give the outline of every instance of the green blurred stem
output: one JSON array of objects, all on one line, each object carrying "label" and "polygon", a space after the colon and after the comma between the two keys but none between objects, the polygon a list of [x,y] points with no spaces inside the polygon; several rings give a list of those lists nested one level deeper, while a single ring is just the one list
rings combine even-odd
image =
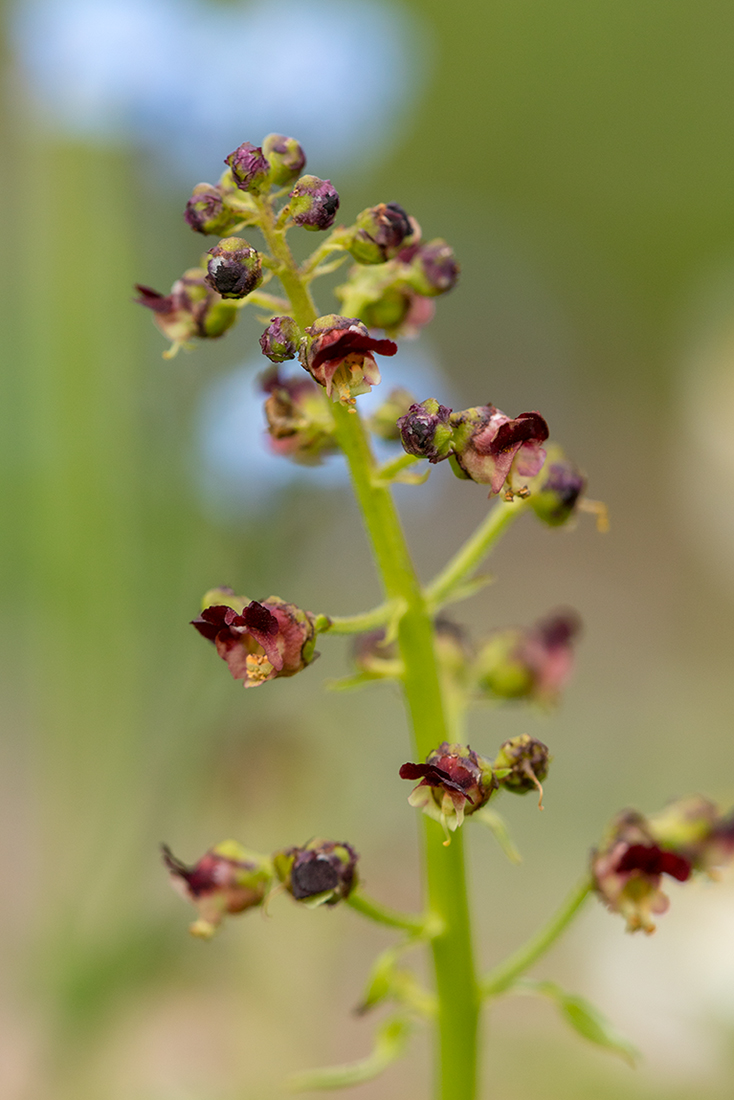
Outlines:
[{"label": "green blurred stem", "polygon": [[416,937],[430,939],[441,929],[440,925],[429,917],[407,915],[381,904],[369,898],[359,890],[355,890],[346,900],[353,909],[369,919],[389,927],[405,931]]},{"label": "green blurred stem", "polygon": [[[404,600],[406,609],[399,622],[398,641],[406,672],[402,684],[411,719],[417,756],[422,760],[449,735],[435,652],[432,617],[414,569],[390,490],[376,480],[376,465],[361,417],[355,410],[336,403],[333,408],[337,439],[347,459],[354,489],[388,600]],[[436,1100],[474,1100],[476,1093],[480,999],[473,954],[462,839],[458,831],[447,848],[439,825],[425,818],[425,871],[429,912],[441,923],[442,931],[432,942],[438,1004],[437,1022],[439,1043]],[[302,329],[312,324],[318,314],[309,292],[296,267],[282,232],[276,229],[272,208],[264,200],[257,200],[262,214],[262,230],[273,255],[282,263],[278,274],[292,305],[294,319]]]},{"label": "green blurred stem", "polygon": [[384,464],[377,469],[376,478],[378,482],[387,483],[395,479],[399,473],[421,461],[419,457],[409,454],[403,454],[398,456],[394,459]]},{"label": "green blurred stem", "polygon": [[318,633],[349,634],[362,633],[384,625],[398,612],[399,606],[395,601],[387,601],[373,609],[355,616],[343,617],[329,617],[325,615],[317,616],[315,626]]},{"label": "green blurred stem", "polygon": [[512,501],[499,500],[488,513],[485,519],[444,568],[426,588],[426,597],[431,610],[436,610],[445,603],[450,601],[454,592],[461,587],[472,574],[509,525],[527,509],[527,502],[517,497]]},{"label": "green blurred stem", "polygon": [[568,927],[593,889],[591,881],[586,877],[576,887],[546,925],[542,928],[525,944],[490,972],[481,982],[481,992],[484,997],[496,996],[507,990],[510,985],[544,955]]}]

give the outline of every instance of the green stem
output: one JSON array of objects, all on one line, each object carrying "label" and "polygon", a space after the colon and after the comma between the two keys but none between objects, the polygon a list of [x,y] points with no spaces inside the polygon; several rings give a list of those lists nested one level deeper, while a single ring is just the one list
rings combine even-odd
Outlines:
[{"label": "green stem", "polygon": [[426,597],[433,611],[450,601],[453,595],[473,573],[491,548],[498,540],[505,530],[527,508],[527,502],[517,497],[511,502],[501,500],[496,503],[476,530],[437,576],[426,586]]},{"label": "green stem", "polygon": [[386,926],[406,931],[412,935],[424,938],[431,938],[441,927],[429,917],[415,916],[401,913],[389,907],[383,905],[369,898],[357,889],[347,897],[347,902],[353,909],[369,919]]},{"label": "green stem", "polygon": [[481,992],[484,997],[493,997],[503,992],[550,948],[571,923],[592,890],[592,883],[586,877],[572,892],[546,925],[542,928],[525,944],[490,972],[481,982]]},{"label": "green stem", "polygon": [[376,473],[377,480],[381,482],[387,483],[395,479],[399,473],[421,461],[419,457],[408,454],[402,454],[379,467]]},{"label": "green stem", "polygon": [[392,601],[387,601],[373,609],[355,616],[341,617],[330,617],[323,615],[317,616],[315,626],[318,633],[347,634],[362,633],[384,625],[397,613],[399,605]]},{"label": "green stem", "polygon": [[[402,682],[411,721],[417,755],[423,759],[444,740],[450,740],[434,645],[434,630],[431,614],[418,581],[390,491],[376,479],[376,465],[361,418],[355,410],[336,403],[333,410],[337,439],[347,459],[354,490],[379,569],[387,600],[404,600],[405,610],[399,622],[398,641],[406,673]],[[449,847],[443,847],[443,835],[437,823],[425,820],[425,869],[429,911],[441,924],[442,931],[432,941],[438,1003],[439,1061],[436,1100],[473,1100],[476,1094],[480,997],[474,964],[462,842],[458,833]],[[295,265],[283,235],[275,227],[272,208],[261,200],[263,234],[275,257],[281,261],[280,280],[291,301],[295,321],[304,329],[318,316],[310,294]]]}]

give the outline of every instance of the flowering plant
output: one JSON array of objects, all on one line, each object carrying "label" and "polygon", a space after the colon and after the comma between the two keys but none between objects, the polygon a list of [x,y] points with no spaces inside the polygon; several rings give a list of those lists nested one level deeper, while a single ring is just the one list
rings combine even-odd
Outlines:
[{"label": "flowering plant", "polygon": [[[436,1096],[443,1100],[473,1100],[479,1087],[479,1016],[485,1003],[515,989],[549,996],[578,1033],[629,1059],[633,1052],[589,1003],[549,982],[534,982],[525,975],[568,925],[591,894],[623,917],[629,930],[651,932],[669,902],[662,888],[665,874],[681,882],[726,863],[734,853],[734,820],[700,795],[671,805],[655,817],[628,810],[617,816],[567,900],[544,928],[485,976],[476,972],[464,858],[464,831],[478,821],[491,829],[508,857],[519,858],[495,806],[503,794],[538,793],[540,806],[551,757],[547,746],[526,734],[503,742],[492,759],[464,743],[461,723],[469,706],[480,700],[526,700],[553,707],[572,670],[574,642],[580,625],[574,612],[559,610],[530,627],[511,626],[475,643],[443,614],[444,608],[477,591],[476,568],[512,524],[528,513],[551,527],[567,524],[581,510],[596,512],[600,530],[607,524],[603,506],[585,499],[585,477],[549,438],[549,426],[537,410],[511,417],[490,403],[455,412],[432,396],[421,399],[395,388],[368,423],[360,416],[357,398],[382,382],[378,359],[396,354],[395,339],[414,333],[433,316],[433,299],[454,288],[460,271],[452,250],[442,239],[424,242],[419,224],[396,203],[381,203],[358,214],[351,225],[334,224],[341,204],[332,182],[303,174],[307,158],[296,139],[271,133],[259,147],[246,142],[226,158],[227,169],[217,184],[197,184],[184,212],[188,225],[200,235],[260,231],[265,246],[257,249],[241,236],[227,236],[209,250],[200,267],[185,272],[167,296],[141,285],[138,299],[172,343],[168,356],[200,339],[218,338],[236,322],[240,308],[253,304],[269,314],[259,345],[271,365],[264,378],[266,420],[273,448],[285,460],[312,463],[337,450],[345,457],[385,594],[381,606],[349,618],[303,610],[277,596],[253,600],[222,587],[208,592],[193,624],[247,689],[299,673],[314,661],[317,635],[357,634],[355,684],[388,678],[400,684],[412,727],[414,761],[404,762],[399,775],[416,783],[407,801],[422,812],[426,901],[422,913],[401,913],[366,895],[360,883],[359,857],[351,841],[317,839],[268,855],[252,853],[231,840],[214,847],[191,868],[163,849],[174,884],[198,909],[193,934],[208,939],[228,917],[262,905],[271,889],[285,891],[307,909],[344,905],[396,931],[402,938],[376,961],[360,1010],[390,1001],[394,1009],[379,1028],[373,1053],[354,1065],[304,1072],[291,1083],[299,1089],[335,1088],[364,1081],[384,1070],[401,1052],[413,1027],[423,1022],[434,1030],[437,1047]],[[448,459],[457,477],[480,484],[495,500],[477,529],[431,582],[423,587],[417,577],[390,489],[394,482],[424,482],[432,465]],[[355,261],[336,293],[343,312],[321,314],[313,300],[313,283],[349,259]],[[397,960],[405,948],[422,945],[432,953],[434,982],[429,991]],[[330,232],[302,263],[295,262],[286,237],[293,228]],[[368,433],[402,442],[403,454],[378,466]],[[294,374],[282,373],[284,363],[297,364]]]}]

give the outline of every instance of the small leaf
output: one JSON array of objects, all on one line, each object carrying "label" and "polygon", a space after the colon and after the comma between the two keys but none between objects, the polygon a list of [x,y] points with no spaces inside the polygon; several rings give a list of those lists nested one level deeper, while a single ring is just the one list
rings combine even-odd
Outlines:
[{"label": "small leaf", "polygon": [[390,993],[393,986],[396,964],[400,951],[400,947],[393,946],[388,948],[380,954],[373,965],[363,999],[357,1007],[356,1012],[361,1015],[365,1013],[385,999]]},{"label": "small leaf", "polygon": [[385,1021],[378,1031],[374,1049],[367,1057],[354,1063],[301,1072],[291,1076],[286,1083],[294,1091],[329,1090],[358,1085],[371,1080],[378,1076],[403,1053],[411,1028],[408,1020],[402,1016],[395,1016]]},{"label": "small leaf", "polygon": [[547,997],[555,1002],[566,1022],[579,1034],[591,1042],[619,1056],[633,1068],[640,1056],[639,1052],[630,1041],[618,1034],[611,1024],[596,1007],[583,997],[568,993],[554,982],[521,978],[507,992],[534,993]]}]

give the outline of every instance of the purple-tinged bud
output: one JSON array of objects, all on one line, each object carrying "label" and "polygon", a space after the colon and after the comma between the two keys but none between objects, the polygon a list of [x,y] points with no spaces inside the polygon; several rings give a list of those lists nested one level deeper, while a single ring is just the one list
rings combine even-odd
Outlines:
[{"label": "purple-tinged bud", "polygon": [[277,368],[271,368],[262,379],[262,388],[269,395],[264,405],[271,447],[274,452],[302,465],[315,465],[321,462],[324,455],[336,449],[334,423],[323,390],[310,379],[302,376],[298,379],[285,379],[280,377]]},{"label": "purple-tinged bud", "polygon": [[173,286],[170,295],[164,295],[146,286],[136,285],[139,296],[136,301],[153,311],[155,323],[161,332],[172,341],[172,348],[165,354],[168,358],[194,338],[215,338],[220,336],[236,321],[238,314],[237,307],[226,302],[207,285],[205,270],[198,268],[187,270]]},{"label": "purple-tinged bud", "polygon": [[249,688],[280,677],[289,677],[300,671],[316,658],[314,616],[273,595],[261,603],[237,596],[228,588],[212,589],[204,598],[201,615],[191,622],[202,636],[214,643],[220,657],[225,660],[233,677]]},{"label": "purple-tinged bud", "polygon": [[380,382],[380,373],[372,353],[391,356],[397,352],[397,345],[391,340],[373,338],[364,324],[358,320],[337,315],[327,315],[316,320],[313,325],[306,329],[306,337],[301,345],[299,355],[301,364],[320,385],[324,386],[328,396],[345,404],[352,404],[356,396],[370,391],[372,387]]},{"label": "purple-tinged bud", "polygon": [[440,295],[452,289],[457,283],[460,270],[452,248],[441,238],[418,246],[410,261],[410,283],[418,293],[430,297]]},{"label": "purple-tinged bud", "polygon": [[225,299],[242,299],[260,286],[263,280],[261,255],[242,238],[230,237],[222,240],[207,253],[212,258],[208,261],[206,282]]},{"label": "purple-tinged bud", "polygon": [[433,302],[404,285],[392,285],[385,288],[378,297],[365,302],[359,311],[361,319],[371,328],[383,328],[390,336],[412,338],[416,337],[422,328],[432,320],[436,309]]},{"label": "purple-tinged bud", "polygon": [[326,230],[333,225],[339,205],[339,195],[329,180],[323,180],[313,175],[305,175],[300,178],[291,192],[288,206],[293,222],[297,225],[311,231]]},{"label": "purple-tinged bud", "polygon": [[293,847],[276,853],[273,857],[275,872],[293,898],[311,908],[325,904],[331,906],[348,897],[357,883],[356,866],[359,857],[353,847],[345,842],[337,842],[314,839],[303,847]]},{"label": "purple-tinged bud", "polygon": [[445,830],[453,831],[463,823],[464,817],[474,813],[486,803],[497,788],[497,784],[491,763],[476,753],[468,746],[443,742],[436,751],[429,754],[425,764],[407,763],[400,768],[400,777],[411,780],[420,779],[420,783],[414,789],[408,799],[409,803],[440,823]]},{"label": "purple-tinged bud", "polygon": [[543,788],[542,783],[547,776],[550,760],[549,750],[546,745],[526,734],[524,734],[507,741],[502,745],[493,765],[500,787],[516,794],[524,794],[534,789],[539,792],[539,808],[542,809]]},{"label": "purple-tinged bud", "polygon": [[546,452],[541,445],[549,436],[547,423],[538,412],[523,413],[513,420],[492,404],[452,414],[451,421],[454,431],[454,452],[452,466],[456,475],[490,486],[490,496],[499,493],[506,483],[509,500],[516,493],[523,497],[531,495],[526,482],[539,473],[545,461]]},{"label": "purple-tinged bud", "polygon": [[234,181],[239,189],[246,192],[258,193],[266,189],[269,184],[270,165],[264,155],[261,147],[256,147],[246,141],[225,158],[225,163],[230,166]]},{"label": "purple-tinged bud", "polygon": [[450,420],[452,410],[442,405],[435,399],[429,398],[421,403],[412,405],[406,414],[400,418],[397,424],[404,450],[409,454],[428,459],[430,463],[434,464],[447,458],[453,449],[453,431]]},{"label": "purple-tinged bud", "polygon": [[368,423],[371,431],[380,438],[389,441],[397,441],[401,438],[398,420],[407,413],[409,409],[415,402],[414,396],[408,391],[402,388],[396,388],[391,391],[386,400],[369,419]]},{"label": "purple-tinged bud", "polygon": [[177,859],[166,845],[162,845],[163,859],[171,874],[172,886],[198,909],[198,918],[190,927],[191,934],[207,940],[212,937],[226,915],[241,913],[262,903],[273,879],[273,867],[270,859],[247,850],[234,841],[230,840],[214,846],[194,865],[188,866]]},{"label": "purple-tinged bud", "polygon": [[267,328],[260,338],[262,353],[274,363],[279,363],[296,358],[302,335],[297,323],[290,316],[278,316],[272,318]]},{"label": "purple-tinged bud", "polygon": [[406,212],[396,203],[382,203],[365,210],[359,214],[345,241],[345,247],[358,263],[368,265],[381,264],[397,255],[405,241],[411,237],[413,228]]},{"label": "purple-tinged bud", "polygon": [[289,183],[300,175],[306,165],[306,156],[300,144],[293,138],[278,134],[270,134],[263,140],[262,151],[270,166],[269,182],[277,186],[282,186]]},{"label": "purple-tinged bud", "polygon": [[582,628],[578,615],[568,609],[552,613],[529,628],[509,628],[494,632],[480,649],[475,666],[476,682],[481,691],[501,699],[531,699],[545,705],[554,705],[573,670],[573,643]]},{"label": "purple-tinged bud", "polygon": [[629,932],[641,930],[649,934],[655,930],[654,916],[663,914],[669,908],[669,900],[660,887],[662,875],[667,874],[681,883],[689,879],[693,863],[682,855],[670,850],[656,840],[645,817],[634,810],[622,811],[613,821],[600,847],[591,852],[591,872],[595,890],[609,910],[622,914]]},{"label": "purple-tinged bud", "polygon": [[184,214],[185,220],[193,230],[203,234],[216,234],[223,237],[242,221],[242,214],[225,206],[221,186],[201,183],[194,188],[191,198],[187,202]]},{"label": "purple-tinged bud", "polygon": [[576,512],[579,501],[586,487],[586,479],[574,463],[567,459],[557,447],[548,447],[548,457],[541,473],[532,489],[530,504],[537,517],[550,526],[559,526],[567,523]]}]

